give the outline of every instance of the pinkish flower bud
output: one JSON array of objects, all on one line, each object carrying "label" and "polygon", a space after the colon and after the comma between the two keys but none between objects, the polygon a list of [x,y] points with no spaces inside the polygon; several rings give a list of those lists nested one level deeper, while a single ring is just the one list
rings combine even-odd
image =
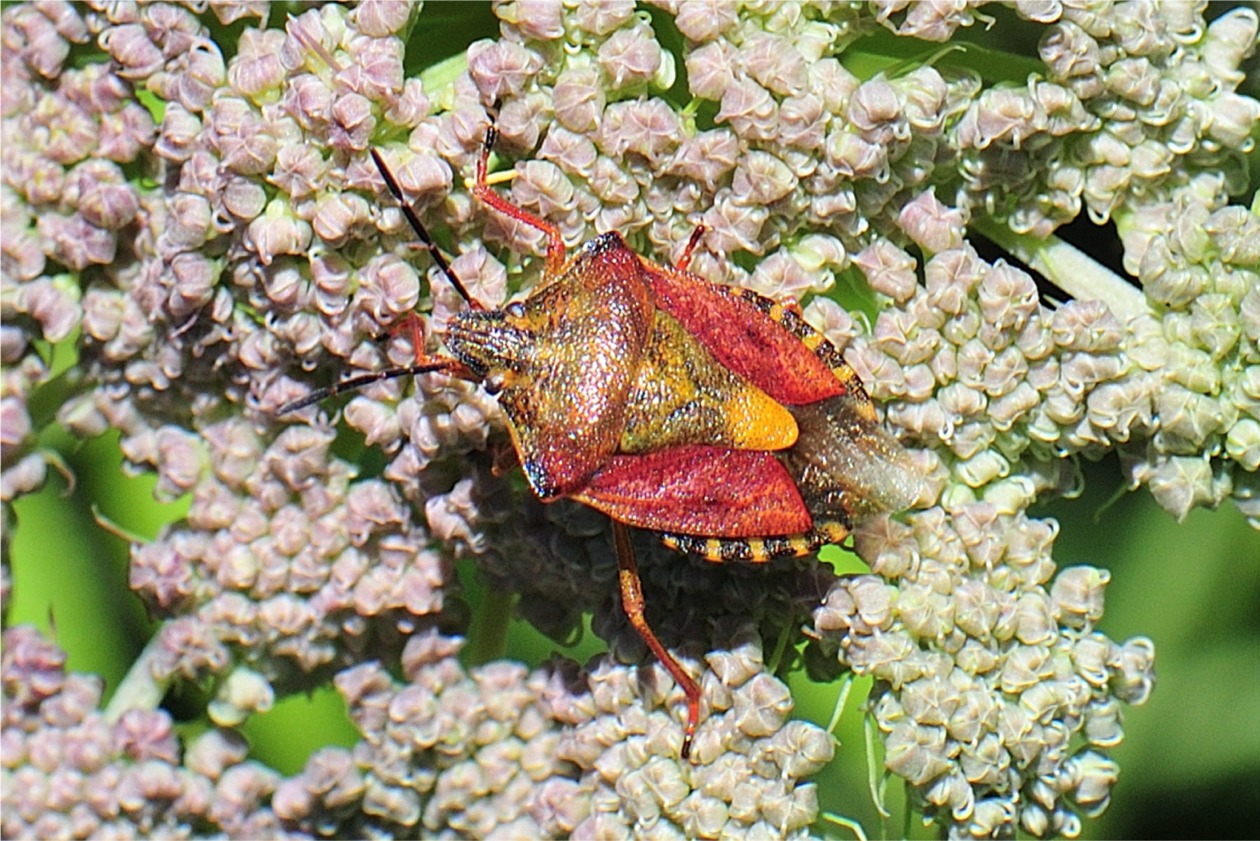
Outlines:
[{"label": "pinkish flower bud", "polygon": [[51,160],[64,165],[76,163],[91,155],[97,143],[98,127],[95,121],[83,108],[64,98],[52,93],[41,98],[34,115],[37,124],[47,127],[47,141],[42,151]]},{"label": "pinkish flower bud", "polygon": [[543,127],[551,122],[550,104],[543,93],[536,91],[505,103],[501,109],[497,123],[501,140],[505,146],[531,149],[536,146]]},{"label": "pinkish flower bud", "polygon": [[307,131],[324,131],[332,118],[333,91],[321,78],[312,74],[301,74],[291,79],[285,87],[282,97],[285,110]]},{"label": "pinkish flower bud", "polygon": [[365,97],[356,93],[347,93],[337,98],[333,104],[331,112],[332,122],[329,139],[329,145],[336,150],[360,152],[366,150],[369,141],[376,124],[376,119],[373,115],[370,101]]},{"label": "pinkish flower bud", "polygon": [[106,290],[99,288],[91,288],[85,294],[83,300],[83,310],[82,325],[84,333],[99,342],[107,342],[119,332],[125,313],[125,304],[121,293],[115,290]]},{"label": "pinkish flower bud", "polygon": [[128,103],[119,112],[100,115],[100,131],[97,147],[97,153],[100,157],[121,163],[127,163],[135,160],[142,150],[152,147],[156,133],[152,118],[146,109],[135,103]]},{"label": "pinkish flower bud", "polygon": [[917,279],[915,273],[915,260],[888,240],[881,238],[853,257],[853,263],[865,273],[868,282],[875,291],[887,295],[899,303],[907,302],[917,289]]},{"label": "pinkish flower bud", "polygon": [[544,218],[552,218],[564,215],[573,205],[575,191],[572,183],[556,165],[546,161],[533,160],[522,163],[517,170],[518,176],[513,185],[513,199],[523,207],[537,208],[538,214]]},{"label": "pinkish flower bud", "polygon": [[79,209],[85,219],[97,227],[113,231],[123,228],[134,220],[139,208],[138,202],[133,188],[127,184],[111,183],[99,180],[92,180],[90,184],[80,184]]},{"label": "pinkish flower bud", "polygon": [[684,62],[687,73],[689,89],[693,96],[704,99],[721,100],[727,89],[734,82],[736,56],[737,52],[729,42],[724,40],[710,43],[689,53]]},{"label": "pinkish flower bud", "polygon": [[127,79],[140,79],[152,75],[163,66],[164,62],[162,51],[151,39],[145,27],[138,23],[130,23],[106,29],[99,37],[99,44],[120,66],[119,75]]},{"label": "pinkish flower bud", "polygon": [[805,92],[807,84],[807,66],[804,58],[792,43],[785,37],[769,33],[757,33],[748,39],[740,48],[737,59],[749,75],[767,89],[782,96],[796,96]]},{"label": "pinkish flower bud", "polygon": [[[934,4],[910,4],[906,9],[905,21],[893,30],[900,35],[933,42],[943,42],[949,39],[959,26],[969,26],[975,21],[970,7],[951,5],[938,6]],[[887,7],[887,9],[897,8],[895,4]]]},{"label": "pinkish flower bud", "polygon": [[903,207],[898,216],[898,226],[929,255],[962,246],[965,222],[964,213],[960,210],[946,207],[936,199],[934,188],[930,188],[914,198]]},{"label": "pinkish flower bud", "polygon": [[52,242],[52,256],[60,262],[76,270],[81,270],[92,264],[105,265],[113,261],[117,244],[113,233],[91,225],[80,214],[70,218],[50,213],[40,217],[38,224],[41,235]]},{"label": "pinkish flower bud", "polygon": [[366,0],[350,12],[349,18],[352,24],[357,24],[359,31],[366,35],[379,38],[395,34],[403,29],[407,24],[415,10],[413,5],[405,0]]},{"label": "pinkish flower bud", "polygon": [[6,230],[4,241],[0,245],[0,251],[3,255],[3,268],[5,275],[19,281],[31,280],[43,273],[46,262],[40,237],[34,229]]},{"label": "pinkish flower bud", "polygon": [[142,18],[154,43],[160,46],[166,59],[176,60],[188,54],[201,31],[201,24],[197,17],[189,10],[175,6],[153,5],[142,10]]},{"label": "pinkish flower bud", "polygon": [[1040,56],[1049,69],[1051,80],[1062,82],[1073,78],[1091,76],[1099,70],[1099,47],[1097,41],[1074,23],[1062,21],[1049,28],[1039,42]]},{"label": "pinkish flower bud", "polygon": [[36,5],[15,12],[11,15],[6,15],[5,23],[6,33],[5,48],[19,47],[22,60],[45,78],[52,79],[59,74],[70,49],[70,44],[57,30],[52,21],[44,15]]},{"label": "pinkish flower bud", "polygon": [[355,192],[346,192],[324,195],[316,201],[315,214],[311,222],[314,231],[324,242],[334,246],[343,243],[346,238],[366,223],[369,217],[369,208],[366,200]]},{"label": "pinkish flower bud", "polygon": [[594,143],[585,135],[571,131],[563,126],[558,125],[551,128],[538,151],[537,155],[539,159],[552,161],[568,174],[577,176],[588,180],[598,154]]},{"label": "pinkish flower bud", "polygon": [[867,142],[886,145],[894,140],[906,140],[909,136],[909,126],[903,113],[902,104],[896,88],[882,77],[877,77],[857,87],[848,105],[847,116],[850,122]]},{"label": "pinkish flower bud", "polygon": [[419,277],[411,266],[391,253],[386,253],[370,261],[361,271],[360,285],[356,298],[360,304],[378,323],[387,324],[394,322],[398,315],[414,310],[419,300]]},{"label": "pinkish flower bud", "polygon": [[611,90],[616,90],[637,85],[646,85],[655,75],[662,60],[662,51],[650,28],[644,24],[632,27],[619,29],[598,48],[598,61],[610,83]]},{"label": "pinkish flower bud", "polygon": [[282,31],[273,29],[263,30],[248,28],[241,33],[238,45],[238,52],[233,58],[227,71],[227,81],[233,89],[259,104],[274,97],[286,75],[286,70],[279,57],[286,36]]},{"label": "pinkish flower bud", "polygon": [[171,198],[169,205],[170,216],[160,235],[159,250],[187,251],[196,249],[205,243],[209,235],[211,220],[211,210],[209,202],[204,196],[181,191]]},{"label": "pinkish flower bud", "polygon": [[519,44],[510,42],[481,40],[470,45],[467,51],[469,73],[481,92],[482,102],[488,105],[493,103],[518,97],[542,67],[542,60],[536,53]]},{"label": "pinkish flower bud", "polygon": [[719,193],[714,205],[703,217],[703,222],[710,230],[707,239],[709,248],[717,253],[733,253],[739,251],[747,251],[758,255],[765,252],[760,240],[760,232],[768,216],[768,211],[765,207],[744,205],[735,201],[732,196]]},{"label": "pinkish flower bud", "polygon": [[786,196],[796,188],[798,180],[781,160],[767,152],[753,151],[743,155],[735,172],[732,184],[733,196],[736,201],[762,205],[770,204]]},{"label": "pinkish flower bud", "polygon": [[262,185],[252,180],[240,177],[230,177],[218,197],[222,207],[238,219],[245,221],[253,219],[264,209],[267,199],[266,193]]},{"label": "pinkish flower bud", "polygon": [[280,189],[288,193],[291,199],[300,199],[311,195],[321,188],[325,179],[326,165],[317,150],[307,144],[291,144],[281,147],[277,155],[276,165],[272,180]]},{"label": "pinkish flower bud", "polygon": [[17,306],[39,322],[43,336],[47,341],[55,343],[63,340],[74,330],[82,317],[78,288],[66,274],[54,279],[43,277],[18,287]]},{"label": "pinkish flower bud", "polygon": [[224,61],[218,45],[209,39],[198,37],[187,54],[187,66],[171,79],[167,98],[178,102],[191,111],[202,112],[210,105],[213,96],[224,84],[227,77]]},{"label": "pinkish flower bud", "polygon": [[382,39],[357,36],[346,46],[348,54],[345,66],[337,72],[334,84],[341,90],[358,93],[372,101],[384,101],[398,94],[403,88],[403,74],[401,44],[397,39],[388,38]]},{"label": "pinkish flower bud", "polygon": [[49,19],[61,36],[76,43],[85,43],[89,37],[88,28],[73,3],[63,0],[49,0],[38,5],[39,12]]},{"label": "pinkish flower bud", "polygon": [[475,244],[471,249],[457,256],[451,263],[452,270],[463,280],[470,294],[479,302],[490,307],[500,306],[507,298],[507,268],[480,244]]},{"label": "pinkish flower bud", "polygon": [[394,164],[392,170],[400,185],[408,197],[414,200],[424,200],[447,195],[451,189],[453,176],[450,166],[441,158],[436,155],[426,152],[418,154],[408,154],[400,165]]},{"label": "pinkish flower bud", "polygon": [[178,319],[183,319],[200,309],[212,299],[221,268],[218,262],[210,259],[198,252],[191,251],[175,255],[171,261],[169,267],[173,281],[168,300],[168,305],[172,316]]},{"label": "pinkish flower bud", "polygon": [[635,13],[635,3],[630,0],[605,0],[605,2],[590,4],[579,4],[573,15],[576,25],[580,30],[598,36],[605,36],[628,23]]},{"label": "pinkish flower bud", "polygon": [[675,24],[683,35],[695,42],[711,41],[726,32],[738,18],[738,8],[720,0],[681,0],[675,19]]},{"label": "pinkish flower bud", "polygon": [[595,129],[598,125],[606,103],[606,99],[599,73],[593,66],[569,67],[562,71],[556,81],[553,93],[553,106],[557,121],[566,128],[577,133],[586,133]]},{"label": "pinkish flower bud", "polygon": [[177,102],[167,103],[162,124],[154,148],[157,154],[171,161],[180,162],[187,160],[192,153],[201,136],[202,124],[200,119]]},{"label": "pinkish flower bud", "polygon": [[1231,92],[1223,92],[1209,102],[1210,116],[1208,126],[1208,135],[1223,145],[1230,148],[1243,148],[1255,130],[1256,125],[1260,122],[1260,102],[1250,97]]},{"label": "pinkish flower bud", "polygon": [[703,131],[696,135],[684,138],[667,170],[670,175],[681,175],[702,184],[710,192],[716,190],[723,177],[735,167],[740,151],[740,143],[734,133],[727,129],[714,129],[710,131]]},{"label": "pinkish flower bud", "polygon": [[822,278],[805,271],[803,267],[784,249],[779,249],[759,263],[747,281],[747,287],[777,300],[799,300],[807,291],[822,286]]},{"label": "pinkish flower bud", "polygon": [[351,287],[351,269],[342,258],[334,253],[326,253],[310,258],[310,273],[316,292],[321,311],[327,313],[340,312],[346,303],[345,299]]},{"label": "pinkish flower bud", "polygon": [[770,140],[777,130],[778,106],[767,90],[752,79],[739,79],[726,86],[721,99],[721,106],[714,118],[715,122],[727,121],[738,135],[747,140]]},{"label": "pinkish flower bud", "polygon": [[562,0],[514,0],[514,2],[506,2],[496,6],[495,13],[502,21],[515,29],[525,40],[549,41],[561,38],[565,31],[564,21],[565,11]]},{"label": "pinkish flower bud", "polygon": [[600,126],[598,144],[605,153],[618,157],[628,152],[638,153],[653,163],[676,148],[682,133],[678,114],[663,100],[653,98],[645,101],[632,101],[615,103],[605,110],[603,121]]},{"label": "pinkish flower bud", "polygon": [[238,20],[250,17],[257,17],[260,25],[266,22],[272,3],[268,0],[218,0],[210,6],[221,24],[227,26]]},{"label": "pinkish flower bud", "polygon": [[229,96],[224,96],[215,100],[207,127],[209,131],[211,143],[220,153],[224,167],[241,175],[263,175],[270,171],[279,145],[253,107],[245,100]]},{"label": "pinkish flower bud", "polygon": [[829,136],[825,149],[827,160],[838,172],[856,178],[871,178],[877,180],[886,179],[889,170],[888,147],[883,145],[869,142],[847,129],[833,131]]},{"label": "pinkish flower bud", "polygon": [[822,144],[826,134],[827,118],[823,111],[822,99],[811,93],[801,96],[788,98],[783,101],[780,108],[779,140],[783,143],[805,150],[817,150]]},{"label": "pinkish flower bud", "polygon": [[308,223],[294,217],[287,205],[281,200],[277,199],[270,202],[264,214],[250,223],[247,242],[258,255],[260,261],[264,266],[269,265],[276,256],[283,254],[298,255],[303,254],[310,248],[311,228]]},{"label": "pinkish flower bud", "polygon": [[428,115],[431,104],[424,92],[423,84],[418,78],[404,80],[402,93],[387,100],[387,105],[384,116],[387,122],[398,126],[413,127],[419,126]]}]

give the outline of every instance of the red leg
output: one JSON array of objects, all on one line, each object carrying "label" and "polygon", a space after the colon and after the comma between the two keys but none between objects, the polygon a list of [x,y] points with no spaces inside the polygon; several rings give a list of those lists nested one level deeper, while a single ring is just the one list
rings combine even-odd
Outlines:
[{"label": "red leg", "polygon": [[675,265],[675,268],[681,271],[686,271],[688,267],[694,251],[707,229],[703,223],[697,225],[691,235],[683,253]]},{"label": "red leg", "polygon": [[492,125],[487,131],[481,154],[476,167],[476,178],[473,190],[475,196],[493,209],[497,211],[543,232],[547,238],[546,274],[550,276],[558,274],[565,261],[565,246],[559,230],[555,225],[515,205],[495,192],[487,183],[488,159],[498,133]]},{"label": "red leg", "polygon": [[390,335],[396,337],[402,335],[408,335],[412,343],[417,364],[421,364],[427,361],[431,361],[424,353],[424,332],[423,321],[417,313],[409,312],[404,320],[392,326],[389,331]]},{"label": "red leg", "polygon": [[408,332],[413,345],[415,360],[411,367],[425,367],[435,371],[442,371],[454,377],[478,383],[481,379],[462,363],[450,357],[430,356],[424,352],[424,324],[422,319],[416,312],[410,312],[404,321],[393,326],[389,332],[395,336]]},{"label": "red leg", "polygon": [[698,722],[701,691],[699,686],[659,641],[647,623],[644,612],[645,602],[627,525],[613,520],[613,530],[619,567],[619,577],[623,609],[632,626],[653,653],[684,691],[687,699],[688,716],[681,753],[684,760],[689,757]]}]

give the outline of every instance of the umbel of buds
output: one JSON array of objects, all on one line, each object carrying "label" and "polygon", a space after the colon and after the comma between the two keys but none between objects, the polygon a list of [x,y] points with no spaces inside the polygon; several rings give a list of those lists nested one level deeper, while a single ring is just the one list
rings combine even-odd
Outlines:
[{"label": "umbel of buds", "polygon": [[[854,796],[809,781],[838,751],[826,730],[793,718],[793,698],[778,675],[799,666],[872,680],[860,706],[882,748],[882,773],[906,781],[912,807],[950,836],[1071,835],[1110,802],[1125,706],[1143,702],[1154,684],[1151,641],[1102,633],[1104,588],[1127,585],[1100,567],[1056,564],[1057,523],[1028,514],[1030,504],[1073,487],[1075,459],[1118,453],[1124,476],[1174,516],[1227,502],[1260,521],[1260,221],[1242,205],[1260,104],[1239,90],[1259,29],[1253,9],[1229,9],[1208,23],[1194,4],[1014,4],[1011,15],[949,4],[752,5],[698,2],[496,3],[499,37],[461,46],[449,60],[420,68],[436,12],[381,0],[280,12],[264,2],[7,4],[1,10],[0,474],[5,612],[23,588],[8,567],[14,501],[45,484],[50,425],[82,438],[116,432],[128,469],[154,474],[161,499],[187,499],[187,515],[131,549],[128,582],[160,625],[107,704],[99,678],[69,672],[55,642],[5,620],[1,662],[0,834],[7,836],[553,835],[806,836],[824,804]],[[497,456],[509,446],[499,403],[479,385],[438,373],[377,383],[325,407],[314,425],[275,422],[277,408],[342,379],[407,365],[427,353],[465,304],[415,240],[370,157],[378,149],[470,297],[497,310],[543,274],[547,241],[541,230],[483,211],[470,186],[490,123],[500,132],[487,180],[572,247],[615,230],[635,253],[675,265],[702,224],[687,269],[706,280],[750,289],[800,316],[845,355],[925,485],[915,510],[858,527],[852,545],[869,572],[843,577],[816,560],[714,565],[634,536],[652,628],[702,690],[692,762],[680,760],[682,694],[620,616],[608,522],[580,505],[539,505]],[[531,668],[462,648],[469,622],[459,583],[476,578],[517,599],[517,612],[556,639],[577,634],[586,616],[610,650],[582,666],[560,657]],[[324,747],[287,777],[252,758],[238,727],[279,700],[332,685],[350,713],[356,744]],[[971,70],[949,42],[982,24],[1038,46],[999,81]],[[1127,282],[1053,236],[1081,214],[1117,225]],[[187,739],[158,704],[172,684],[209,688],[201,735]],[[977,232],[1050,282],[1052,295],[1014,261],[980,256]],[[873,66],[848,49],[857,41],[886,51]]]}]

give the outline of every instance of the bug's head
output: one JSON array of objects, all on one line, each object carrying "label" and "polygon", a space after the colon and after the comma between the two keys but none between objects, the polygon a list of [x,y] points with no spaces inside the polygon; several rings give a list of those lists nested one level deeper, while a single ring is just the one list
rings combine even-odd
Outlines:
[{"label": "bug's head", "polygon": [[499,310],[464,310],[453,317],[448,324],[443,337],[446,346],[452,355],[483,379],[488,390],[495,394],[529,368],[531,351],[536,343],[535,333],[526,317],[524,305],[512,303]]}]

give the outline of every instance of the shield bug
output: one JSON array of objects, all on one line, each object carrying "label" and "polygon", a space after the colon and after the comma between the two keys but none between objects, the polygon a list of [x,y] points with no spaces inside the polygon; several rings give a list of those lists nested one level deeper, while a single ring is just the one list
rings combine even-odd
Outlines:
[{"label": "shield bug", "polygon": [[681,754],[688,756],[699,718],[700,687],[658,640],[644,616],[644,600],[627,527],[657,531],[668,546],[714,561],[764,561],[774,557],[805,554],[844,539],[856,523],[876,513],[904,509],[918,496],[919,479],[900,444],[883,430],[862,384],[836,348],[791,308],[748,290],[711,284],[686,270],[703,229],[697,228],[676,266],[660,264],[635,254],[617,232],[602,234],[569,255],[557,227],[502,198],[487,183],[487,168],[496,133],[490,128],[477,164],[473,195],[492,209],[543,232],[548,243],[542,280],[525,298],[491,310],[473,299],[436,246],[379,152],[371,154],[390,192],[440,270],[469,305],[451,320],[441,338],[451,356],[426,356],[418,348],[416,364],[354,378],[286,404],[277,413],[293,412],[335,394],[396,377],[439,371],[484,385],[504,409],[512,442],[533,492],[544,502],[568,496],[612,517],[623,608],[632,626],[683,689],[689,706]]}]

